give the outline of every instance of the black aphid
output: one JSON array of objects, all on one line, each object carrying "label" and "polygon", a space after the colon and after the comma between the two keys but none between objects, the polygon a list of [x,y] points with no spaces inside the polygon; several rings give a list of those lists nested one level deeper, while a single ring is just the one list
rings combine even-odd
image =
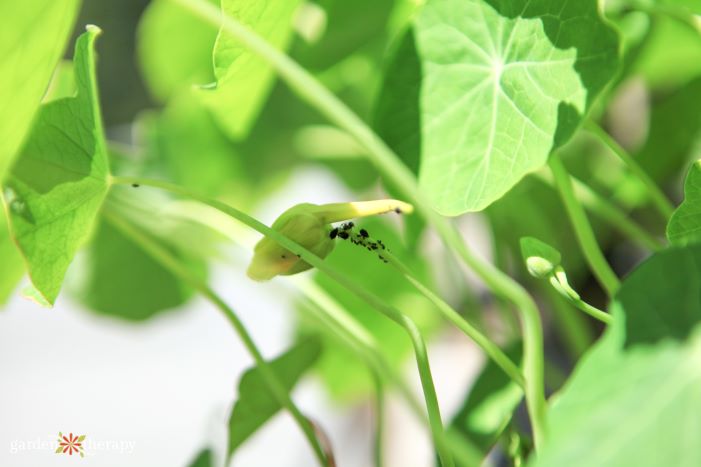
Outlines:
[{"label": "black aphid", "polygon": [[329,234],[329,238],[332,239],[336,238],[336,235],[337,237],[339,231],[338,228],[333,228],[330,232]]},{"label": "black aphid", "polygon": [[394,209],[395,213],[400,214],[402,214],[402,210],[401,209],[397,207],[397,208]]},{"label": "black aphid", "polygon": [[338,233],[338,237],[339,237],[344,240],[349,238],[349,234],[346,232],[344,231],[342,231]]},{"label": "black aphid", "polygon": [[360,236],[364,238],[368,238],[369,236],[368,232],[364,229],[360,229],[359,232]]},{"label": "black aphid", "polygon": [[132,183],[132,185],[131,186],[135,188],[138,188],[140,185],[137,183]]},{"label": "black aphid", "polygon": [[353,222],[349,222],[342,225],[342,227],[343,230],[349,230],[353,228],[354,227],[354,223]]}]

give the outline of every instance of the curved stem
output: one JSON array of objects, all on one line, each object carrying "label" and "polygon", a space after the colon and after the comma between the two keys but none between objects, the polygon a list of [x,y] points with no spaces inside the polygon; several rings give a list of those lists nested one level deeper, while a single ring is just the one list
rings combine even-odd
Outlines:
[{"label": "curved stem", "polygon": [[549,278],[549,282],[557,292],[571,304],[580,310],[598,320],[608,325],[612,323],[613,319],[611,315],[585,302],[571,287],[568,283],[562,283],[555,274],[551,274]]},{"label": "curved stem", "polygon": [[261,353],[243,324],[233,309],[226,304],[217,294],[185,267],[171,254],[165,249],[127,221],[106,209],[102,213],[110,223],[124,234],[130,237],[158,262],[175,275],[198,291],[221,311],[230,323],[253,358],[264,380],[278,402],[287,409],[301,429],[310,444],[319,463],[324,466],[328,465],[327,459],[310,423],[294,403],[285,388]]},{"label": "curved stem", "polygon": [[524,345],[524,371],[526,378],[526,399],[534,436],[534,444],[537,451],[545,436],[544,416],[546,407],[544,394],[542,326],[539,313],[534,301],[523,287],[497,268],[477,257],[468,247],[452,224],[434,211],[419,189],[415,175],[400,160],[398,156],[350,109],[297,63],[268,43],[262,38],[230,16],[221,14],[220,10],[204,0],[171,0],[189,10],[214,26],[223,28],[274,68],[296,94],[315,108],[330,120],[353,136],[368,152],[368,157],[382,175],[401,191],[404,197],[413,203],[421,215],[433,225],[443,240],[496,294],[512,301],[521,315]]},{"label": "curved stem", "polygon": [[[654,251],[658,251],[664,247],[663,242],[650,234],[645,229],[629,218],[628,214],[583,182],[572,175],[570,175],[576,197],[585,208],[602,219],[610,224],[621,233],[644,248]],[[550,173],[544,172],[537,172],[537,176],[551,185],[555,184]]]},{"label": "curved stem", "polygon": [[557,187],[575,232],[578,242],[589,265],[594,275],[607,293],[609,297],[613,296],[620,284],[618,278],[606,260],[597,242],[591,226],[581,205],[575,196],[570,178],[558,154],[553,154],[549,160],[549,165]]},{"label": "curved stem", "polygon": [[457,327],[483,349],[486,354],[516,383],[523,388],[525,385],[525,380],[520,370],[513,362],[496,344],[474,327],[446,302],[418,280],[405,264],[394,255],[387,250],[383,250],[380,255],[386,259],[394,267],[407,278],[417,290],[436,306],[443,316]]},{"label": "curved stem", "polygon": [[661,189],[627,151],[622,147],[605,131],[597,124],[590,120],[584,127],[599,139],[613,152],[619,157],[633,174],[643,183],[646,188],[651,201],[665,220],[669,220],[674,210],[674,206]]},{"label": "curved stem", "polygon": [[141,185],[155,187],[199,201],[230,216],[275,241],[280,245],[321,271],[366,302],[371,306],[404,328],[412,343],[423,389],[426,406],[435,446],[443,465],[447,467],[453,467],[452,458],[447,449],[446,441],[424,341],[413,321],[393,307],[386,304],[382,299],[367,291],[361,286],[350,280],[343,274],[315,255],[292,240],[248,215],[224,203],[190,191],[183,187],[165,182],[132,177],[112,177],[111,182],[120,185]]}]

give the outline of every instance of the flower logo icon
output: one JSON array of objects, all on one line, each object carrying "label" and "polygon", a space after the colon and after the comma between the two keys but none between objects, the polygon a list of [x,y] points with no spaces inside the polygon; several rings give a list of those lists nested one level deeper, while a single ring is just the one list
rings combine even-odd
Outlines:
[{"label": "flower logo icon", "polygon": [[68,436],[64,436],[60,431],[58,437],[58,441],[59,445],[55,452],[55,453],[59,454],[64,453],[72,456],[74,452],[79,454],[81,458],[84,457],[84,449],[82,443],[86,437],[86,435],[75,436],[70,432]]}]

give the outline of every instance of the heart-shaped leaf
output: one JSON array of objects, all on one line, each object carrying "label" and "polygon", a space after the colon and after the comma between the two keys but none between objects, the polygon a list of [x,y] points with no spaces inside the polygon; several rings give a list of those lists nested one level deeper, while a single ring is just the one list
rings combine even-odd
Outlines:
[{"label": "heart-shaped leaf", "polygon": [[97,214],[108,190],[109,169],[99,108],[95,70],[94,42],[101,31],[95,26],[88,26],[87,31],[78,38],[75,49],[74,65],[77,85],[77,96],[54,101],[42,106],[25,145],[5,184],[4,195],[9,215],[11,233],[26,261],[27,269],[34,286],[49,304],[53,304],[59,292],[65,273],[77,250],[90,234]]},{"label": "heart-shaped leaf", "polygon": [[[595,0],[557,0],[500,2],[495,0],[430,0],[422,9],[401,46],[384,86],[380,107],[385,119],[400,115],[401,125],[391,134],[388,142],[412,141],[408,156],[420,148],[419,182],[437,210],[446,215],[456,215],[485,208],[504,194],[528,173],[542,166],[552,150],[567,141],[589,109],[594,99],[613,76],[618,66],[618,35],[600,18]],[[400,138],[395,133],[403,128],[408,132]]]}]

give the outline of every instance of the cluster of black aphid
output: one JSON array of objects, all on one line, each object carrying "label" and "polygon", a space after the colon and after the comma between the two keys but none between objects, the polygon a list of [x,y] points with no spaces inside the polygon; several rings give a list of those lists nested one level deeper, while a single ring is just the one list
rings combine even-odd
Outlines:
[{"label": "cluster of black aphid", "polygon": [[338,227],[333,228],[329,233],[329,237],[333,239],[337,237],[343,239],[343,240],[350,239],[351,243],[367,248],[368,251],[377,251],[379,259],[386,263],[389,261],[379,253],[382,250],[386,250],[386,247],[381,240],[373,241],[370,236],[367,230],[363,228],[359,229],[357,233],[353,231],[354,226],[354,222],[347,222]]}]

